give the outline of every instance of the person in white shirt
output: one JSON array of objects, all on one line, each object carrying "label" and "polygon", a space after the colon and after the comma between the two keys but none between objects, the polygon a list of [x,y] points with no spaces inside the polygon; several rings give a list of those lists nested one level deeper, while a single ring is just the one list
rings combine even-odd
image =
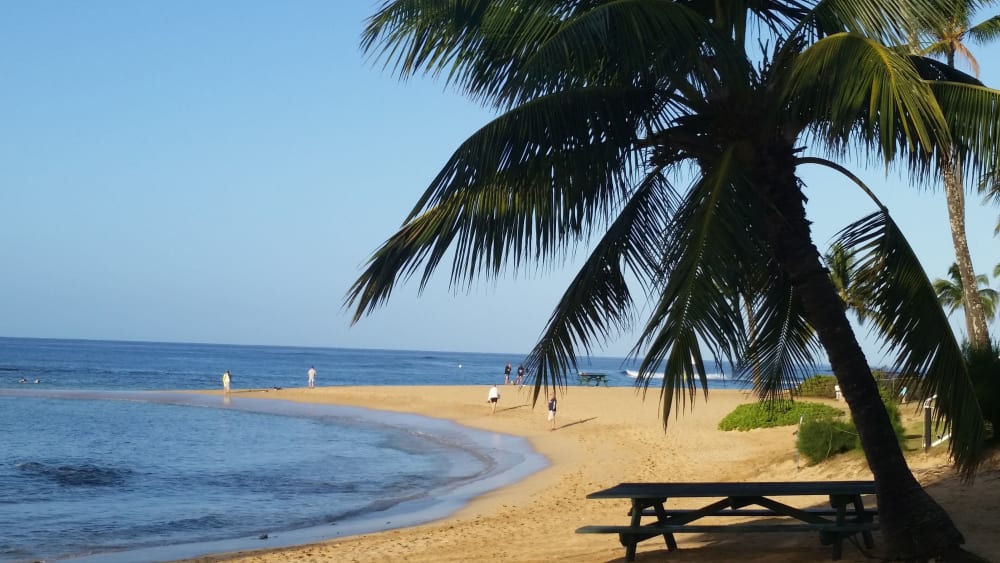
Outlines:
[{"label": "person in white shirt", "polygon": [[488,395],[488,401],[491,405],[491,415],[495,412],[496,407],[500,397],[500,393],[496,384],[494,384],[490,389]]},{"label": "person in white shirt", "polygon": [[308,388],[315,388],[315,382],[316,370],[312,365],[307,372],[308,378]]}]

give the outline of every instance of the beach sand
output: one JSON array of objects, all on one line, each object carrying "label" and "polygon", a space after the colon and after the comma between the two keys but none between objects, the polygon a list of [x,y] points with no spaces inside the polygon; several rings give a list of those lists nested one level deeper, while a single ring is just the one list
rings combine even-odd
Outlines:
[{"label": "beach sand", "polygon": [[[624,549],[613,534],[575,534],[574,529],[587,524],[627,524],[628,500],[586,500],[586,494],[626,481],[706,481],[851,480],[872,477],[860,455],[849,454],[813,467],[796,463],[793,427],[727,433],[717,429],[718,421],[739,404],[754,400],[742,391],[712,390],[707,404],[701,395],[678,416],[671,415],[666,433],[663,429],[658,388],[651,388],[645,398],[633,388],[570,387],[560,392],[555,431],[551,431],[546,418],[545,396],[532,408],[530,389],[505,386],[495,415],[486,403],[487,386],[377,387],[372,386],[240,391],[238,396],[359,406],[449,419],[466,426],[526,437],[537,451],[547,457],[551,466],[519,482],[487,493],[448,518],[419,526],[339,539],[305,546],[214,555],[192,559],[199,563],[226,561],[260,563],[386,561],[437,562],[498,561],[528,562],[557,561],[590,563],[624,561]],[[949,512],[966,538],[966,547],[984,557],[1000,561],[1000,534],[996,534],[998,518],[993,511],[1000,501],[1000,460],[992,458],[972,485],[963,484],[951,469],[944,451],[908,453],[911,468],[928,490]],[[737,560],[760,562],[830,562],[830,546],[821,546],[815,533],[762,533],[752,534],[678,535],[679,550],[668,554],[661,537],[639,543],[637,561],[720,562]],[[877,535],[875,552],[866,554],[853,544],[845,543],[843,562],[862,562],[877,554],[881,539]],[[801,506],[818,505],[821,499],[783,499]],[[912,407],[903,406],[905,418],[919,415]]]}]

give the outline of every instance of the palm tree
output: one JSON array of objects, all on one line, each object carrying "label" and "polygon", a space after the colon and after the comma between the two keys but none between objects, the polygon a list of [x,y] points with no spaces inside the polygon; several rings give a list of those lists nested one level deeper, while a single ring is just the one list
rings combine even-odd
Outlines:
[{"label": "palm tree", "polygon": [[[458,147],[400,227],[373,255],[346,298],[356,321],[386,301],[396,284],[417,274],[423,288],[443,260],[450,260],[452,284],[465,285],[535,264],[552,265],[583,240],[591,243],[589,255],[554,310],[527,363],[534,378],[534,400],[551,386],[564,386],[578,354],[631,326],[637,318],[633,276],[651,305],[634,352],[643,355],[641,374],[664,371],[661,394],[664,426],[675,404],[695,400],[699,386],[707,397],[706,354],[745,366],[757,361],[767,384],[779,389],[810,370],[822,346],[847,400],[878,489],[882,533],[891,555],[913,559],[954,552],[963,539],[945,511],[920,487],[907,466],[866,360],[812,238],[797,166],[818,163],[851,175],[830,159],[857,150],[887,163],[905,162],[916,181],[926,181],[936,173],[935,154],[954,145],[970,170],[995,169],[999,95],[952,68],[885,47],[906,40],[899,23],[912,13],[933,15],[936,0],[902,0],[387,0],[368,22],[361,45],[405,77],[423,73],[446,76],[451,84],[500,113]],[[910,375],[910,388],[937,395],[939,407],[953,428],[952,455],[966,475],[975,469],[983,434],[982,418],[957,344],[927,278],[883,205],[842,232],[841,243],[857,256],[872,292],[873,324],[897,359],[896,371]],[[735,295],[753,306],[755,326],[750,332]]]},{"label": "palm tree", "polygon": [[[957,264],[953,264],[948,269],[949,279],[936,279],[933,283],[934,290],[941,305],[947,308],[949,315],[958,309],[963,307],[966,301],[962,278]],[[982,303],[986,321],[992,321],[996,316],[996,308],[1000,294],[995,290],[989,288],[989,278],[985,275],[979,275],[975,277],[978,301]],[[967,331],[971,320],[966,316]],[[978,286],[986,286],[980,290]]]},{"label": "palm tree", "polygon": [[[991,346],[984,306],[977,298],[975,274],[966,234],[965,219],[965,200],[962,169],[959,162],[949,153],[941,152],[939,164],[944,181],[946,201],[953,244],[955,252],[957,269],[962,282],[959,287],[963,292],[964,312],[970,344],[973,349],[990,350]],[[1000,36],[1000,16],[995,16],[977,25],[970,25],[970,19],[975,14],[977,4],[969,0],[956,1],[950,16],[935,24],[918,30],[916,50],[919,54],[943,58],[949,67],[955,68],[956,56],[966,60],[977,78],[979,73],[978,62],[966,45],[966,39],[976,43],[986,43]]]},{"label": "palm tree", "polygon": [[868,315],[868,302],[872,299],[869,290],[859,283],[855,254],[846,250],[842,244],[835,243],[823,257],[824,263],[830,272],[831,280],[845,306],[849,310],[853,310],[858,319],[859,323],[863,323]]}]

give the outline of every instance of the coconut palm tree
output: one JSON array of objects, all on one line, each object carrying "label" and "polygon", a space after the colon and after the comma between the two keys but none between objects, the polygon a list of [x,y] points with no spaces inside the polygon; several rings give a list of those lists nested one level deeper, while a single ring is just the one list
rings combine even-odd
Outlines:
[{"label": "coconut palm tree", "polygon": [[[939,156],[950,226],[957,267],[962,283],[959,287],[964,293],[963,298],[968,337],[972,348],[990,350],[991,346],[984,305],[977,300],[976,278],[967,239],[965,223],[965,198],[962,167],[954,156],[944,152]],[[919,54],[943,58],[949,67],[955,68],[956,57],[962,58],[968,63],[977,78],[979,73],[979,63],[966,45],[966,41],[983,44],[1000,37],[1000,16],[995,16],[975,25],[970,25],[970,20],[975,13],[978,2],[963,0],[955,3],[951,13],[944,20],[922,29],[918,29],[916,50]]]},{"label": "coconut palm tree", "polygon": [[[966,300],[962,277],[959,272],[958,264],[953,264],[948,268],[949,279],[937,279],[932,283],[940,304],[947,308],[949,315],[958,309],[963,307]],[[978,299],[982,303],[986,320],[991,321],[995,319],[997,303],[1000,296],[997,291],[989,288],[989,278],[985,275],[979,275],[975,277]],[[966,315],[967,330],[970,320]],[[979,286],[984,286],[981,290]]]},{"label": "coconut palm tree", "polygon": [[867,288],[861,285],[856,271],[857,267],[854,253],[846,250],[842,244],[835,243],[823,257],[824,264],[829,269],[831,279],[846,308],[854,311],[860,323],[864,322],[868,314],[868,308],[867,304],[871,297]]},{"label": "coconut palm tree", "polygon": [[[810,370],[823,350],[839,381],[878,487],[882,535],[892,556],[918,559],[956,551],[963,538],[946,513],[920,486],[906,464],[867,362],[810,233],[799,166],[822,164],[857,179],[832,159],[857,151],[888,163],[903,162],[917,183],[934,178],[938,153],[954,145],[971,170],[995,168],[998,127],[1000,94],[945,65],[884,47],[906,41],[901,23],[914,12],[930,18],[941,2],[929,0],[387,0],[368,22],[361,46],[405,77],[423,73],[439,76],[500,114],[459,146],[396,233],[377,249],[345,299],[356,321],[386,301],[395,285],[417,274],[422,288],[444,260],[450,262],[452,284],[466,285],[533,265],[559,263],[576,244],[589,243],[589,253],[553,312],[529,359],[536,401],[542,390],[565,384],[579,354],[636,323],[637,298],[651,302],[634,352],[642,355],[641,374],[663,371],[661,398],[665,426],[674,407],[695,400],[699,387],[708,396],[705,357],[722,358],[746,367],[756,361],[768,386],[780,389]],[[884,206],[844,229],[840,243],[856,255],[872,291],[873,323],[897,361],[911,388],[934,395],[954,433],[950,449],[963,472],[974,471],[984,426],[959,349],[927,277]],[[754,330],[748,331],[742,302],[753,306]]]}]

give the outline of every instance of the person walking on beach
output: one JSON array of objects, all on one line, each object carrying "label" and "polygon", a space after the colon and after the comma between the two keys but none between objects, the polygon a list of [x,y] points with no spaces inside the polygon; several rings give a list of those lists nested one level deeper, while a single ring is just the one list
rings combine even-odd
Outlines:
[{"label": "person walking on beach", "polygon": [[519,364],[517,371],[517,375],[515,385],[521,386],[523,383],[524,369],[523,364]]},{"label": "person walking on beach", "polygon": [[557,395],[553,394],[550,399],[548,403],[548,419],[551,423],[550,430],[551,431],[555,429],[555,419],[557,408],[557,401],[556,396]]},{"label": "person walking on beach", "polygon": [[308,388],[315,388],[315,382],[316,370],[312,365],[307,372],[308,378]]},{"label": "person walking on beach", "polygon": [[506,385],[510,385],[511,364],[507,363],[505,367],[504,376],[505,374],[505,379],[504,384]]},{"label": "person walking on beach", "polygon": [[229,393],[231,388],[231,375],[229,370],[226,370],[222,376],[222,382],[224,393]]},{"label": "person walking on beach", "polygon": [[488,397],[487,401],[491,404],[491,414],[495,413],[495,410],[500,397],[500,393],[496,384],[494,384],[490,389],[488,393]]}]

